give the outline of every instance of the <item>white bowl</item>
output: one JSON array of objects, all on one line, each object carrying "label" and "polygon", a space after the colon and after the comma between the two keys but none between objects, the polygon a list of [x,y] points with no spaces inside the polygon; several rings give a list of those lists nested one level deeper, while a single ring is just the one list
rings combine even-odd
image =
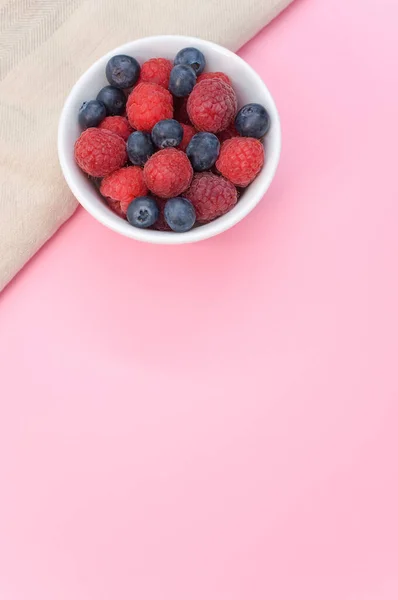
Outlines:
[{"label": "white bowl", "polygon": [[[231,51],[211,42],[187,36],[154,36],[133,41],[113,50],[98,60],[80,77],[67,98],[61,114],[58,132],[58,150],[61,167],[65,178],[72,192],[84,208],[101,223],[113,230],[128,237],[147,242],[165,244],[176,244],[199,241],[216,235],[230,228],[244,218],[257,204],[262,198],[270,185],[276,171],[279,160],[281,147],[281,130],[279,116],[273,99],[266,85],[251,67],[242,59]],[[173,59],[179,50],[190,46],[198,47],[204,54],[207,62],[206,71],[223,71],[230,77],[237,95],[239,108],[248,102],[256,102],[265,106],[271,118],[271,128],[265,139],[266,158],[264,167],[256,179],[242,194],[236,206],[229,212],[210,223],[198,226],[185,233],[164,232],[135,228],[114,213],[106,204],[93,184],[74,162],[74,145],[81,132],[78,122],[78,111],[83,102],[95,98],[100,89],[108,84],[105,74],[105,67],[111,57],[118,54],[126,54],[135,57],[141,64],[147,59],[160,56]]]}]

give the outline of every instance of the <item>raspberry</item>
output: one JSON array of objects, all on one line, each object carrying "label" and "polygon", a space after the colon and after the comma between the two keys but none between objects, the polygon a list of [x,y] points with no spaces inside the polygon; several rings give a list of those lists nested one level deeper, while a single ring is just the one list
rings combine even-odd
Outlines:
[{"label": "raspberry", "polygon": [[231,86],[232,86],[232,84],[230,78],[225,73],[221,72],[206,72],[208,73],[203,73],[197,77],[197,83],[207,79],[218,79],[222,81]]},{"label": "raspberry", "polygon": [[233,137],[238,137],[239,135],[235,127],[235,124],[232,122],[226,129],[218,133],[217,136],[220,142],[221,143]]},{"label": "raspberry", "polygon": [[100,188],[100,193],[107,198],[122,203],[129,203],[135,198],[139,196],[143,196],[147,194],[147,188],[144,182],[143,171],[139,166],[131,166],[125,168],[119,169],[103,179]]},{"label": "raspberry", "polygon": [[117,201],[112,201],[109,199],[107,199],[107,203],[110,208],[114,212],[120,217],[125,219],[126,217],[127,208],[129,203],[123,203],[123,210],[122,207],[122,203],[121,203]]},{"label": "raspberry", "polygon": [[119,116],[108,116],[99,124],[99,129],[104,129],[110,131],[115,134],[120,136],[126,141],[133,130],[128,121],[125,117]]},{"label": "raspberry", "polygon": [[129,121],[133,128],[143,131],[150,132],[155,124],[159,121],[165,119],[173,118],[173,101],[172,96],[169,91],[157,84],[144,82],[137,85],[130,94],[127,103],[127,116]]},{"label": "raspberry", "polygon": [[159,210],[159,216],[157,220],[153,226],[153,229],[160,231],[171,231],[171,229],[167,223],[165,219],[164,212],[164,208],[167,201],[167,199],[163,199],[157,197],[156,200]]},{"label": "raspberry", "polygon": [[142,65],[140,78],[139,82],[148,82],[157,84],[166,89],[168,89],[169,79],[173,64],[170,60],[163,58],[151,58]]},{"label": "raspberry", "polygon": [[197,221],[202,222],[208,222],[228,212],[237,202],[237,191],[234,185],[229,181],[220,176],[207,172],[195,174],[189,189],[184,196],[191,201],[196,211]]},{"label": "raspberry", "polygon": [[237,100],[236,95],[231,86],[218,79],[206,79],[197,84],[194,88],[188,99],[187,108],[188,114],[192,123],[198,131],[205,131],[215,133],[227,128],[234,118],[237,110]]},{"label": "raspberry", "polygon": [[239,187],[245,187],[253,181],[260,171],[264,163],[264,148],[260,141],[254,138],[240,137],[235,137],[225,141],[222,145],[220,154],[215,166],[221,174]]},{"label": "raspberry", "polygon": [[94,177],[104,177],[123,166],[127,160],[126,144],[122,138],[109,131],[96,128],[88,128],[83,132],[75,143],[74,152],[75,159],[80,168],[86,173]]},{"label": "raspberry", "polygon": [[147,186],[154,194],[162,198],[169,198],[178,196],[188,188],[191,182],[193,174],[193,170],[190,162],[185,153],[174,148],[168,148],[160,151],[151,156],[144,166],[144,179]]},{"label": "raspberry", "polygon": [[187,97],[183,98],[179,98],[175,97],[174,100],[174,118],[178,121],[183,124],[191,124],[187,111],[187,105],[188,99]]},{"label": "raspberry", "polygon": [[179,146],[178,146],[181,150],[185,151],[189,143],[193,136],[197,133],[194,127],[193,126],[182,123],[180,123],[183,129],[183,138]]}]

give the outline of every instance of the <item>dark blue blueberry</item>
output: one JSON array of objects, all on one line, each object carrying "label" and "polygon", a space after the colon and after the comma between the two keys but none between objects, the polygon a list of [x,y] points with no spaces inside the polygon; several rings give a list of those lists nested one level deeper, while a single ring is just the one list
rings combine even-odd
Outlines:
[{"label": "dark blue blueberry", "polygon": [[185,232],[191,229],[195,223],[196,217],[195,209],[190,201],[182,197],[175,197],[177,198],[172,198],[167,201],[164,208],[164,216],[167,223],[172,230],[176,232]]},{"label": "dark blue blueberry", "polygon": [[106,68],[106,77],[111,85],[121,89],[125,89],[133,86],[138,80],[140,73],[140,66],[138,62],[135,58],[125,55],[118,55],[111,58],[108,62]]},{"label": "dark blue blueberry", "polygon": [[251,103],[242,107],[237,114],[235,121],[235,127],[240,135],[246,137],[251,137],[259,139],[263,137],[269,130],[271,124],[269,115],[264,106],[255,103]]},{"label": "dark blue blueberry", "polygon": [[186,149],[186,153],[193,167],[194,171],[202,171],[209,170],[215,163],[218,157],[220,150],[220,143],[218,137],[212,133],[200,132],[193,136]]},{"label": "dark blue blueberry", "polygon": [[100,123],[106,116],[106,108],[103,102],[96,100],[84,102],[80,108],[78,117],[79,125],[84,129],[91,127],[97,127]]},{"label": "dark blue blueberry", "polygon": [[174,96],[179,97],[184,97],[189,95],[192,91],[196,83],[196,75],[194,70],[190,66],[186,65],[178,65],[174,66],[171,72],[169,80],[169,90]]},{"label": "dark blue blueberry", "polygon": [[153,143],[159,148],[162,149],[172,147],[177,147],[181,143],[183,136],[183,128],[178,121],[171,119],[164,119],[155,124],[151,133]]},{"label": "dark blue blueberry", "polygon": [[108,115],[120,115],[124,113],[126,104],[126,97],[123,91],[113,86],[108,86],[103,87],[97,96],[97,100],[102,102],[105,106]]},{"label": "dark blue blueberry", "polygon": [[153,225],[157,220],[159,216],[159,209],[154,198],[147,196],[142,196],[135,199],[130,203],[127,209],[127,218],[130,224],[139,228],[147,228]]},{"label": "dark blue blueberry", "polygon": [[174,61],[174,65],[187,65],[192,67],[197,75],[201,74],[204,70],[206,65],[206,61],[204,56],[202,52],[196,48],[192,47],[188,47],[179,51],[176,56]]},{"label": "dark blue blueberry", "polygon": [[134,165],[143,166],[151,155],[156,151],[152,141],[151,134],[139,131],[135,131],[128,137],[127,144],[127,151],[130,162]]}]

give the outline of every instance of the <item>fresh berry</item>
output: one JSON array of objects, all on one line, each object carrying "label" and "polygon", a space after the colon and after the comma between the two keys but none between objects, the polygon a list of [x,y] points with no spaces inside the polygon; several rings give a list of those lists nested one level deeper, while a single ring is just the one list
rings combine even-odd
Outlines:
[{"label": "fresh berry", "polygon": [[169,91],[157,84],[143,82],[137,85],[130,94],[127,103],[127,116],[132,127],[138,130],[150,132],[157,122],[164,119],[169,119],[173,117],[173,101],[172,96]]},{"label": "fresh berry", "polygon": [[128,121],[125,117],[119,116],[108,116],[99,124],[99,129],[105,129],[121,137],[126,141],[133,130]]},{"label": "fresh berry", "polygon": [[235,120],[235,125],[238,133],[242,136],[260,139],[269,131],[270,125],[270,117],[264,106],[254,103],[243,106],[239,111]]},{"label": "fresh berry", "polygon": [[154,198],[147,196],[137,197],[133,202],[131,202],[127,209],[127,218],[130,224],[139,228],[147,228],[153,225],[157,221],[159,214],[159,210],[156,202]]},{"label": "fresh berry", "polygon": [[92,127],[97,127],[106,116],[106,108],[102,101],[93,100],[93,101],[84,102],[80,108],[78,117],[79,125],[84,129]]},{"label": "fresh berry", "polygon": [[167,202],[167,199],[156,197],[156,202],[158,206],[159,210],[159,215],[157,220],[154,224],[152,228],[158,231],[171,231],[171,230],[165,219],[164,213],[164,209]]},{"label": "fresh berry", "polygon": [[240,137],[236,137],[225,141],[222,145],[219,157],[216,163],[216,167],[221,174],[228,179],[235,185],[241,187],[245,187],[253,181],[260,171],[264,163],[264,148],[260,141],[254,138]]},{"label": "fresh berry", "polygon": [[173,63],[169,60],[164,58],[152,58],[147,61],[142,65],[141,69],[140,82],[146,82],[158,84],[166,89],[168,88],[169,80],[171,71],[173,67]]},{"label": "fresh berry", "polygon": [[89,128],[83,132],[75,143],[74,152],[75,159],[80,168],[86,173],[94,177],[104,177],[123,166],[127,160],[126,144],[122,138],[106,130],[102,130],[95,128]]},{"label": "fresh berry", "polygon": [[192,91],[196,83],[196,74],[192,67],[182,64],[174,66],[171,72],[170,77],[168,90],[175,96],[178,97],[185,97],[189,95]]},{"label": "fresh berry", "polygon": [[186,149],[193,136],[197,133],[195,129],[192,125],[181,123],[181,126],[183,130],[183,137],[181,142],[178,146],[180,150],[186,151]]},{"label": "fresh berry", "polygon": [[229,181],[218,175],[207,173],[199,173],[195,174],[190,187],[185,195],[192,203],[196,212],[198,222],[208,222],[228,212],[237,202],[237,191],[234,185]]},{"label": "fresh berry", "polygon": [[236,129],[234,123],[231,123],[226,129],[217,133],[217,136],[220,142],[221,143],[233,137],[237,137],[240,135],[239,134]]},{"label": "fresh berry", "polygon": [[174,118],[181,123],[187,124],[191,124],[187,111],[187,107],[188,97],[180,98],[174,97]]},{"label": "fresh berry", "polygon": [[183,137],[183,128],[175,119],[166,119],[158,122],[153,128],[151,134],[152,140],[155,145],[156,146],[161,149],[179,146]]},{"label": "fresh berry", "polygon": [[206,61],[204,56],[202,52],[196,48],[191,47],[187,47],[179,51],[175,58],[174,65],[187,65],[193,68],[196,74],[199,75],[203,72],[206,65]]},{"label": "fresh berry", "polygon": [[192,138],[186,150],[186,154],[191,162],[194,171],[205,171],[210,169],[215,163],[218,157],[220,150],[220,143],[216,135],[212,133],[203,132],[199,132]]},{"label": "fresh berry", "polygon": [[164,198],[169,198],[177,196],[186,190],[189,186],[193,176],[193,172],[191,164],[185,153],[174,148],[161,150],[153,155],[146,163],[144,167],[144,177],[146,185],[154,195]]},{"label": "fresh berry", "polygon": [[206,73],[202,73],[202,74],[198,76],[197,81],[198,83],[204,80],[209,79],[218,79],[225,82],[227,84],[231,86],[232,86],[232,83],[229,77],[225,73],[221,72],[208,72]]},{"label": "fresh berry", "polygon": [[190,230],[194,225],[196,218],[195,210],[191,202],[185,198],[181,197],[176,197],[168,200],[164,209],[164,214],[166,222],[173,231],[181,233]]},{"label": "fresh berry", "polygon": [[106,76],[108,81],[111,85],[121,89],[125,89],[133,86],[137,81],[140,74],[140,66],[138,62],[135,58],[125,55],[118,55],[111,58],[108,62],[106,68]]},{"label": "fresh berry", "polygon": [[118,170],[103,179],[100,187],[100,191],[103,196],[114,201],[118,201],[122,203],[126,202],[130,202],[136,197],[146,195],[148,190],[143,177],[143,170],[137,166],[130,166]]},{"label": "fresh berry", "polygon": [[117,201],[111,201],[110,199],[106,199],[107,204],[113,212],[114,212],[120,217],[124,219],[126,218],[126,212],[128,207],[128,203],[123,203],[123,204]]},{"label": "fresh berry", "polygon": [[140,131],[134,131],[129,137],[127,141],[127,152],[130,162],[134,165],[143,166],[151,155],[156,151],[150,134]]},{"label": "fresh berry", "polygon": [[112,116],[115,115],[121,115],[124,113],[126,105],[126,98],[124,92],[120,89],[109,85],[101,89],[97,96],[97,100],[103,102],[106,108],[107,114]]},{"label": "fresh berry", "polygon": [[197,84],[194,88],[188,99],[187,107],[189,118],[198,131],[206,131],[215,133],[227,128],[234,118],[237,110],[237,100],[236,95],[231,86],[218,79],[207,79]]}]

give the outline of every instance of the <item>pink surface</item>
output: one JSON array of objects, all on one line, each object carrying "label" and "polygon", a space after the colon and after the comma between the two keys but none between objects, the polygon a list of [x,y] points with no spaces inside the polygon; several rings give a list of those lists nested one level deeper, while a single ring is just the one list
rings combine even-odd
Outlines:
[{"label": "pink surface", "polygon": [[279,104],[284,132],[284,148],[279,173],[265,201],[240,225],[218,238],[190,247],[153,248],[114,235],[81,210],[7,289],[0,301],[1,402],[0,407],[0,594],[1,600],[266,600],[397,600],[398,596],[398,391],[397,368],[398,334],[397,229],[398,207],[397,150],[398,127],[397,4],[394,0],[297,0],[296,4],[241,52],[263,76]]}]

